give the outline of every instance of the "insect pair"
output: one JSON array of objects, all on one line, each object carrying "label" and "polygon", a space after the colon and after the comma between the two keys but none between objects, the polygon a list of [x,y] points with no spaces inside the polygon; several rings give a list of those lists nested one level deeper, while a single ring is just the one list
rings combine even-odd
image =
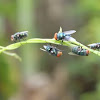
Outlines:
[{"label": "insect pair", "polygon": [[[88,56],[90,52],[89,50],[85,49],[81,48],[83,47],[78,46],[75,46],[71,47],[71,52],[67,54],[73,55],[86,56]],[[50,45],[44,45],[44,47],[43,45],[44,49],[40,48],[41,50],[45,51],[54,56],[59,57],[62,55],[62,50],[59,49]]]}]

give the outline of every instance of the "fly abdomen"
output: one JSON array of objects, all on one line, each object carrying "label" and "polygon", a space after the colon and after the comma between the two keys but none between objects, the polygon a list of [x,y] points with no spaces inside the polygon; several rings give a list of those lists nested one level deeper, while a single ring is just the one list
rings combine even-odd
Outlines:
[{"label": "fly abdomen", "polygon": [[77,55],[84,56],[88,56],[90,52],[89,50],[85,49],[81,48],[83,47],[76,46],[74,47],[72,47],[72,52]]},{"label": "fly abdomen", "polygon": [[82,51],[78,51],[78,55],[83,56],[87,56],[86,50],[84,49],[80,50]]},{"label": "fly abdomen", "polygon": [[99,49],[100,49],[100,43],[97,43],[96,48]]},{"label": "fly abdomen", "polygon": [[98,49],[98,45],[93,45],[89,47],[92,49]]},{"label": "fly abdomen", "polygon": [[27,37],[28,36],[27,33],[21,33],[23,34],[18,33],[17,35],[19,39],[22,39]]},{"label": "fly abdomen", "polygon": [[50,52],[52,55],[57,56],[57,49],[53,48],[52,49]]},{"label": "fly abdomen", "polygon": [[46,51],[50,53],[52,49],[52,46],[48,45],[45,47]]}]

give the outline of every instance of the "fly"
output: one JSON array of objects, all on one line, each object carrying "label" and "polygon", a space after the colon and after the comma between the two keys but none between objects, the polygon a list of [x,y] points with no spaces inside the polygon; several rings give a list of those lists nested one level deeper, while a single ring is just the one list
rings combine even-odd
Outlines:
[{"label": "fly", "polygon": [[58,57],[60,57],[62,55],[62,51],[55,47],[48,45],[44,45],[44,47],[43,45],[44,49],[40,48],[42,50],[47,52],[51,55]]},{"label": "fly", "polygon": [[28,35],[28,31],[24,31],[22,32],[18,32],[13,35],[11,35],[11,41],[18,42],[16,41],[24,40]]},{"label": "fly", "polygon": [[92,49],[96,49],[99,50],[100,48],[100,43],[95,43],[87,45]]},{"label": "fly", "polygon": [[57,40],[62,40],[62,43],[64,39],[65,40],[70,41],[70,39],[74,39],[75,40],[74,38],[69,38],[72,36],[70,35],[76,32],[75,30],[71,30],[63,32],[62,33],[62,29],[61,27],[59,32],[54,34],[54,39]]},{"label": "fly", "polygon": [[79,46],[74,46],[71,48],[71,52],[68,54],[73,55],[86,56],[88,56],[90,52],[90,51]]}]

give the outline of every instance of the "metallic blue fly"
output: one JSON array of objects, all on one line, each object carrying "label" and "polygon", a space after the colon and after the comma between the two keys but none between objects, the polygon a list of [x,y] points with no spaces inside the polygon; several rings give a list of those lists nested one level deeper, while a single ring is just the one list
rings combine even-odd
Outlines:
[{"label": "metallic blue fly", "polygon": [[46,51],[50,54],[57,57],[60,57],[62,54],[61,50],[60,50],[55,47],[48,45],[44,45],[44,47],[43,45],[44,49],[40,48],[41,50]]},{"label": "metallic blue fly", "polygon": [[[54,39],[57,40],[63,40],[61,41],[65,40],[70,41],[71,34],[75,33],[77,31],[73,30],[68,30],[70,31],[60,32],[54,34]],[[71,39],[72,39],[72,38],[71,37]],[[74,39],[74,38],[73,37],[73,39]]]},{"label": "metallic blue fly", "polygon": [[90,52],[89,50],[85,49],[81,48],[83,47],[78,46],[74,46],[71,48],[71,52],[68,54],[73,55],[86,56],[88,56]]},{"label": "metallic blue fly", "polygon": [[87,45],[92,49],[96,49],[99,50],[100,48],[100,43],[95,43]]}]

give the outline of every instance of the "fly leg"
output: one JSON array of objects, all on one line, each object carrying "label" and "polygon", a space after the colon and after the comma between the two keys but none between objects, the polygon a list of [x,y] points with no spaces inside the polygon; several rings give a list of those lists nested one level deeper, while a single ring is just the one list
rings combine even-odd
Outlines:
[{"label": "fly leg", "polygon": [[63,45],[63,41],[65,40],[62,39],[60,44]]},{"label": "fly leg", "polygon": [[26,38],[21,39],[24,41],[26,41]]},{"label": "fly leg", "polygon": [[16,41],[13,42],[16,43]]},{"label": "fly leg", "polygon": [[80,50],[81,52],[83,49],[81,45]]},{"label": "fly leg", "polygon": [[19,41],[22,46],[20,38],[18,38],[18,43]]},{"label": "fly leg", "polygon": [[27,44],[27,42],[26,38],[21,39],[26,42]]}]

